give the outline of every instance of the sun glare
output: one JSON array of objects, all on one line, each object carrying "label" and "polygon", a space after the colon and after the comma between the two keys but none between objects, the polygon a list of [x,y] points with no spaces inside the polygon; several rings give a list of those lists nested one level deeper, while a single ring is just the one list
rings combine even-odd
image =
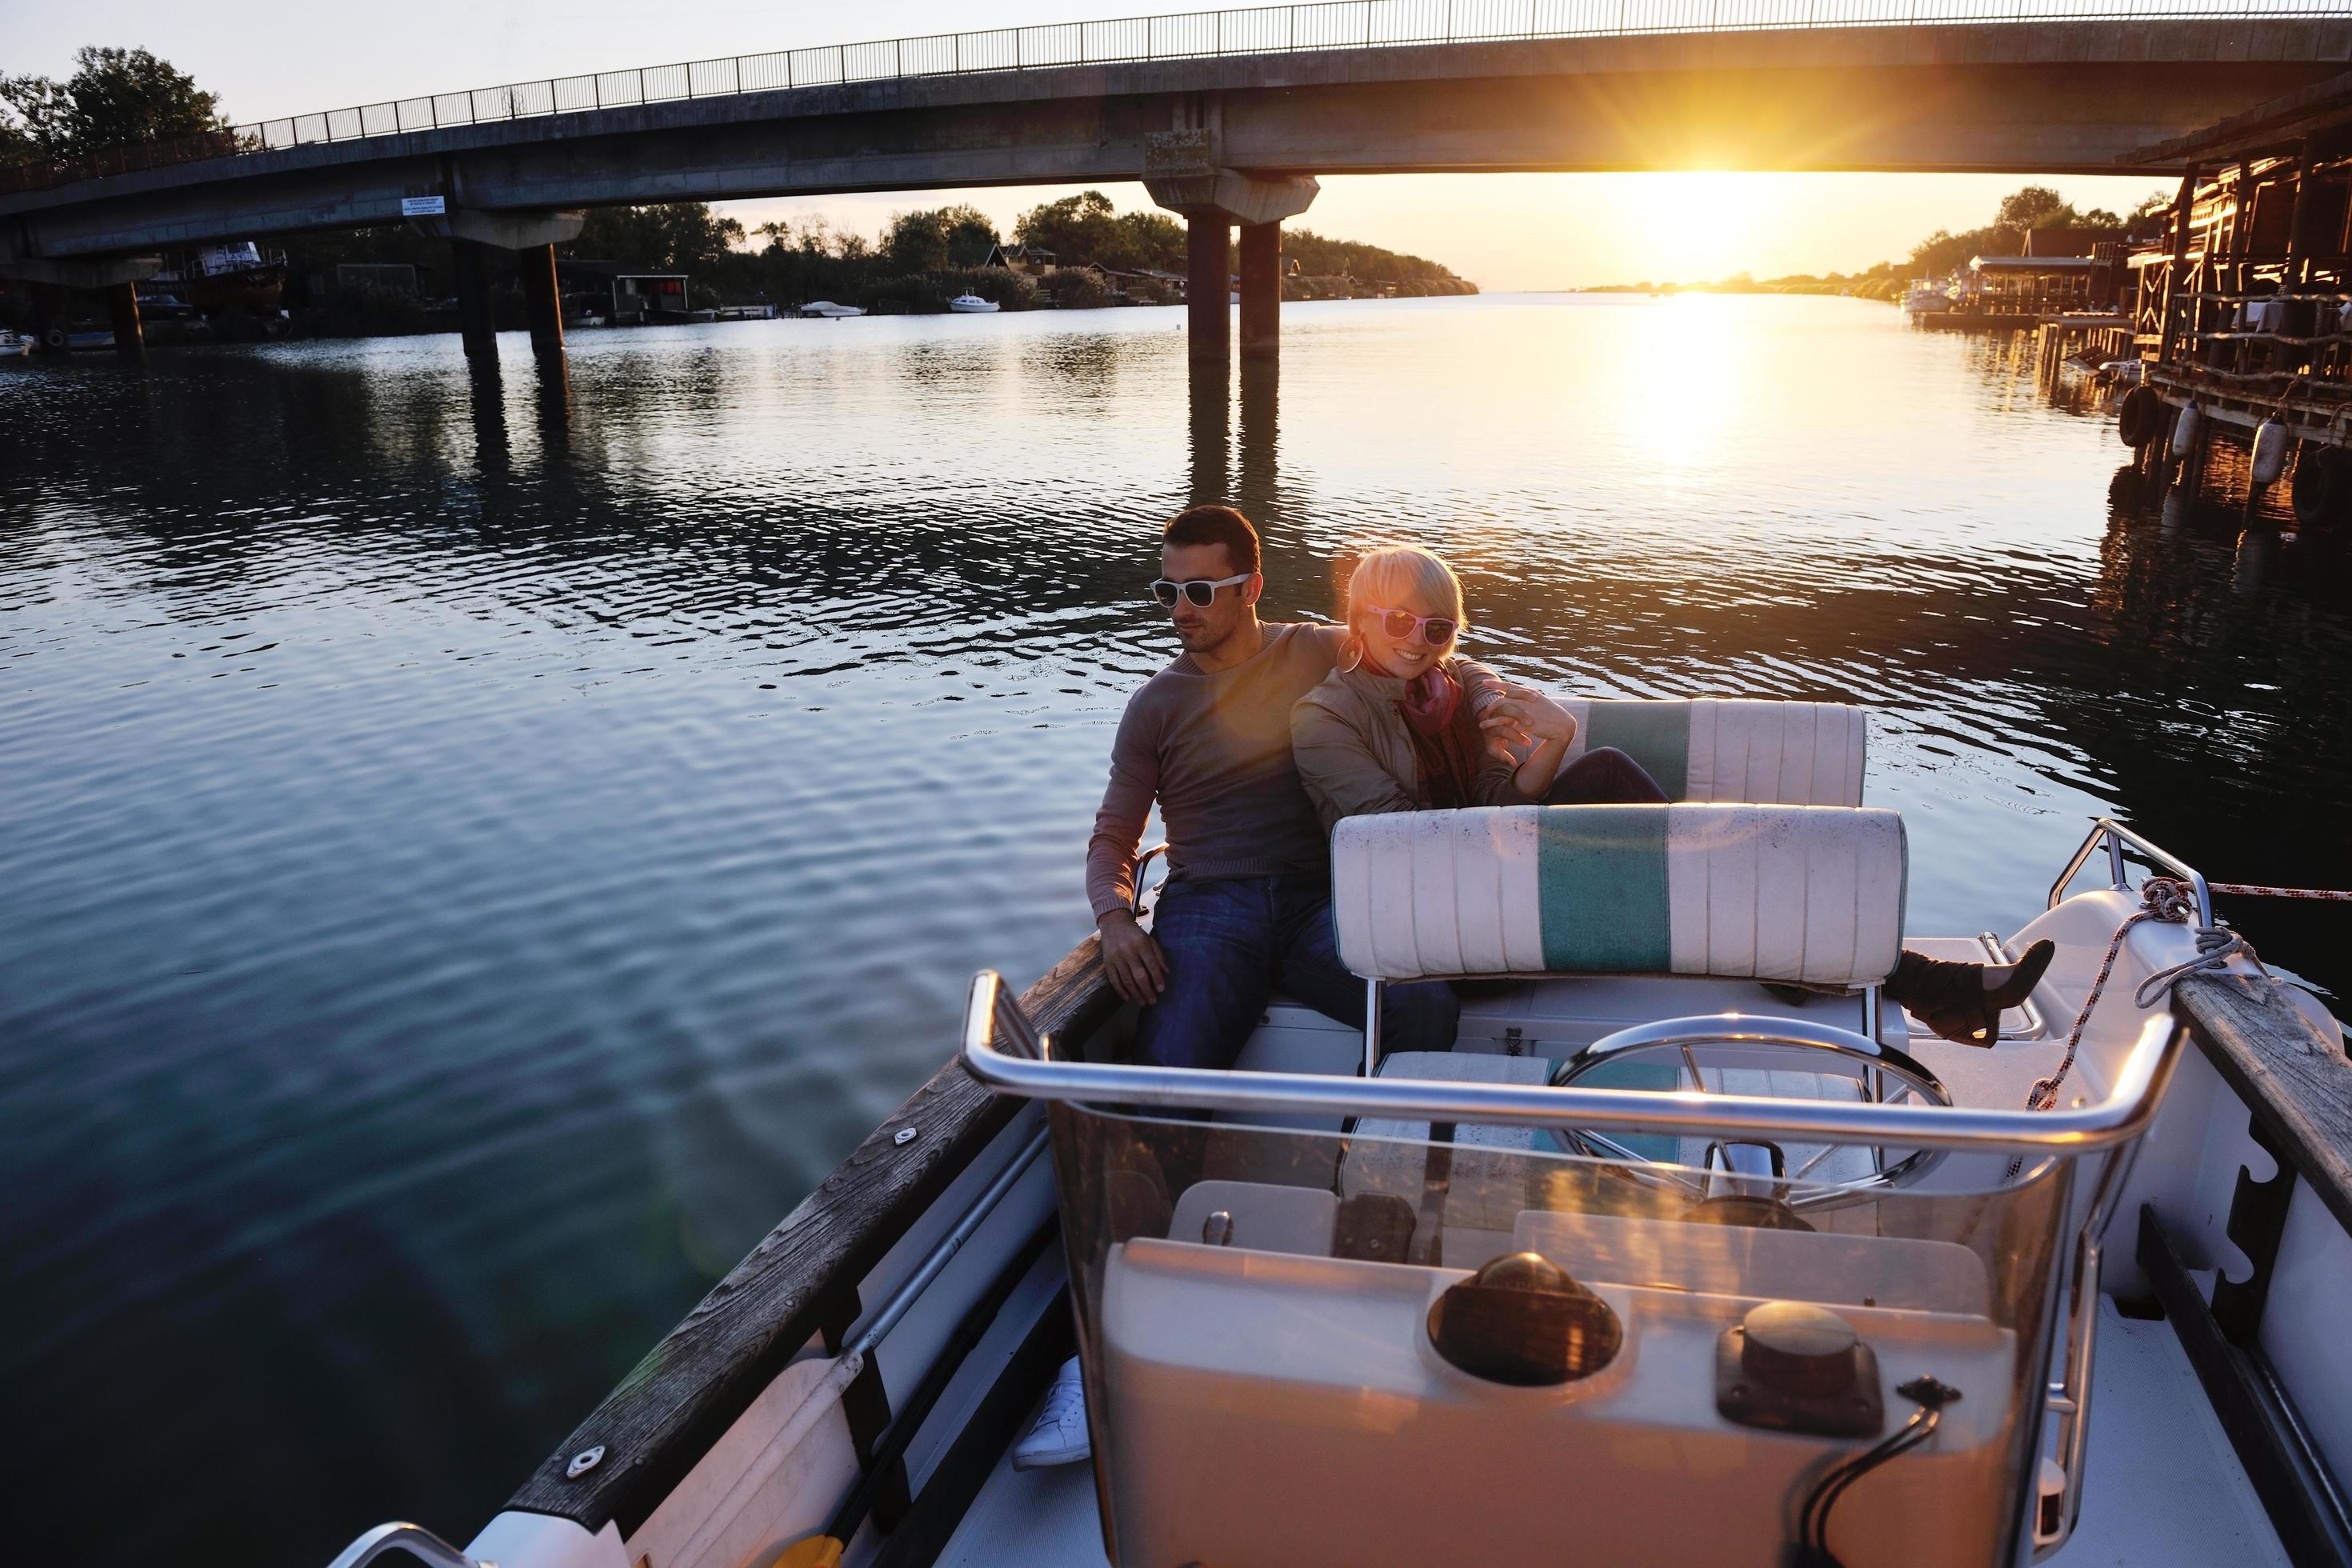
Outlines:
[{"label": "sun glare", "polygon": [[1633,214],[1635,231],[1627,237],[1629,251],[1641,258],[1647,276],[1658,281],[1709,282],[1754,266],[1759,221],[1763,210],[1762,183],[1753,174],[1713,171],[1637,175]]}]

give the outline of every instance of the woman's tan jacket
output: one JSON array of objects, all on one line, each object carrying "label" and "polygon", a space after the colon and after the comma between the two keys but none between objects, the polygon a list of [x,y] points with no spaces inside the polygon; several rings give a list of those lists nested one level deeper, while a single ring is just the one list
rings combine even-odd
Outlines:
[{"label": "woman's tan jacket", "polygon": [[[1407,723],[1400,710],[1407,682],[1359,667],[1336,670],[1295,704],[1290,719],[1297,769],[1328,834],[1342,816],[1422,810],[1418,763]],[[1475,783],[1475,805],[1529,805],[1514,783],[1517,763],[1483,751]],[[1507,685],[1493,670],[1472,660],[1449,657],[1443,666],[1464,689],[1464,700],[1475,714],[1479,691]]]}]

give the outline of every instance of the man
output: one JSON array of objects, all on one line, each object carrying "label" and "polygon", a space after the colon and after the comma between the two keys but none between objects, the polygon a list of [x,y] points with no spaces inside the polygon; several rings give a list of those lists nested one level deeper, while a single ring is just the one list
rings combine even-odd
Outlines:
[{"label": "man", "polygon": [[[1331,672],[1343,634],[1339,627],[1261,622],[1255,609],[1264,589],[1257,533],[1238,510],[1201,505],[1166,524],[1156,596],[1168,606],[1182,652],[1130,698],[1113,742],[1109,784],[1089,844],[1087,884],[1109,980],[1118,994],[1141,1007],[1135,1043],[1141,1058],[1163,1066],[1228,1068],[1277,991],[1356,1028],[1363,1026],[1365,986],[1339,962],[1330,914],[1328,839],[1293,763],[1290,715],[1298,700]],[[1449,985],[1425,983],[1385,987],[1381,1037],[1391,1049],[1451,1049],[1459,1006]],[[1155,798],[1169,835],[1169,874],[1150,933],[1129,913],[1139,838]]]},{"label": "man", "polygon": [[[1089,846],[1086,880],[1109,980],[1118,994],[1140,1007],[1134,1046],[1144,1060],[1174,1067],[1229,1068],[1277,990],[1358,1029],[1364,1024],[1365,986],[1339,962],[1330,912],[1328,839],[1292,762],[1291,709],[1332,671],[1343,635],[1338,627],[1260,622],[1255,609],[1263,591],[1258,535],[1238,510],[1201,505],[1166,524],[1155,595],[1169,609],[1182,653],[1130,698],[1113,742],[1110,779]],[[1032,1430],[1013,1447],[1013,1464],[1023,1469],[1084,1460],[1091,1453],[1077,1358],[1064,1365]],[[1385,986],[1381,1037],[1391,1049],[1451,1049],[1458,1024],[1458,1000],[1443,982]],[[1155,799],[1168,833],[1170,868],[1148,933],[1130,913],[1139,842]]]}]

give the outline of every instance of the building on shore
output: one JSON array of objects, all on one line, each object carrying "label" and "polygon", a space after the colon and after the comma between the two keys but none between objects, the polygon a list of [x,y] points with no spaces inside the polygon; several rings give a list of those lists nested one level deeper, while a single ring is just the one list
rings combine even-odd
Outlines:
[{"label": "building on shore", "polygon": [[2352,515],[2352,74],[2183,137],[2141,150],[2140,162],[2188,167],[2162,235],[2130,258],[2138,284],[2131,321],[2141,386],[2124,399],[2119,423],[2129,445],[2197,468],[2215,436],[2250,446],[2249,474],[2255,489],[2288,479],[2297,512],[2308,521]]},{"label": "building on shore", "polygon": [[559,283],[568,314],[598,316],[613,324],[656,324],[689,320],[691,309],[688,274],[651,271],[616,261],[561,259],[556,263]]}]

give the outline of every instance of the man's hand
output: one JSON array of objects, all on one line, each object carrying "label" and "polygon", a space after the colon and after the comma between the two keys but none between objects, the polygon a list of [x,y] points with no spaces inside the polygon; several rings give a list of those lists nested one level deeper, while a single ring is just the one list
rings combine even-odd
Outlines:
[{"label": "man's hand", "polygon": [[1139,1005],[1151,1005],[1165,990],[1169,973],[1165,955],[1152,937],[1140,928],[1131,912],[1115,910],[1102,916],[1098,922],[1104,967],[1114,989],[1123,999]]}]

